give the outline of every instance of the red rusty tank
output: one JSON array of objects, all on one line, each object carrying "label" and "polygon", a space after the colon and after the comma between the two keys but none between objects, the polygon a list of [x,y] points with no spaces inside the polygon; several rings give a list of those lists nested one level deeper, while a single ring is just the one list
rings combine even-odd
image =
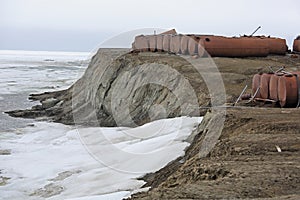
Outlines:
[{"label": "red rusty tank", "polygon": [[172,35],[171,39],[170,40],[170,52],[178,54],[182,53],[181,52],[181,39],[182,35]]},{"label": "red rusty tank", "polygon": [[294,40],[293,45],[293,51],[296,52],[300,52],[300,36],[299,36]]},{"label": "red rusty tank", "polygon": [[270,94],[269,93],[269,85],[271,77],[272,76],[274,75],[272,74],[267,74],[265,73],[261,75],[260,84],[260,94],[261,98],[266,99],[268,99]]},{"label": "red rusty tank", "polygon": [[206,50],[211,56],[228,57],[238,57],[261,56],[266,56],[269,54],[268,43],[266,43],[263,39],[259,38],[245,37],[235,37],[231,38],[220,36],[207,36],[203,35],[205,36],[200,37],[204,39],[204,45]]},{"label": "red rusty tank", "polygon": [[164,35],[159,35],[155,36],[157,37],[157,51],[161,52],[162,50],[163,52],[163,39]]},{"label": "red rusty tank", "polygon": [[198,55],[198,45],[201,38],[200,37],[200,36],[195,35],[191,35],[189,39],[188,46],[189,54],[192,55]]},{"label": "red rusty tank", "polygon": [[288,50],[288,48],[286,44],[286,40],[284,39],[279,38],[265,37],[261,37],[262,39],[267,41],[268,46],[269,50],[269,54],[284,55],[285,55]]},{"label": "red rusty tank", "polygon": [[159,33],[163,35],[170,34],[174,35],[177,34],[177,33],[175,29],[171,29],[169,30],[161,33]]},{"label": "red rusty tank", "polygon": [[280,76],[278,82],[278,97],[281,107],[289,107],[296,106],[298,102],[298,91],[297,80],[297,76],[291,75],[283,75],[285,76]]},{"label": "red rusty tank", "polygon": [[271,100],[278,101],[278,84],[279,76],[277,75],[273,75],[272,77],[271,75],[269,86],[269,93],[270,97],[269,97]]},{"label": "red rusty tank", "polygon": [[185,54],[184,55],[188,54],[188,43],[190,36],[188,35],[183,35],[181,39],[181,54]]},{"label": "red rusty tank", "polygon": [[252,94],[255,95],[254,98],[261,98],[260,91],[259,89],[260,85],[261,76],[260,74],[256,74],[253,76],[252,83]]},{"label": "red rusty tank", "polygon": [[171,35],[167,34],[168,35],[164,35],[163,38],[163,51],[168,52],[170,51],[170,43]]},{"label": "red rusty tank", "polygon": [[135,39],[134,43],[133,44],[133,49],[141,51],[149,51],[149,42],[147,37],[143,35],[138,35],[140,36],[136,36]]}]

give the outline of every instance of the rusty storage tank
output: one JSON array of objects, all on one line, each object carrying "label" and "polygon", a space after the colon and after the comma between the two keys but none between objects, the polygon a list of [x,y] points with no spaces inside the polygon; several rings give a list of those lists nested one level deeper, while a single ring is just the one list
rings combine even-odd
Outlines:
[{"label": "rusty storage tank", "polygon": [[138,35],[140,36],[137,36],[136,35],[135,40],[132,46],[134,50],[143,51],[141,52],[149,51],[149,42],[147,37],[143,35]]},{"label": "rusty storage tank", "polygon": [[269,86],[269,91],[270,97],[268,97],[272,100],[277,101],[279,100],[278,95],[278,82],[280,77],[278,76],[280,75],[273,75],[272,77],[271,75]]},{"label": "rusty storage tank", "polygon": [[261,98],[266,99],[268,99],[270,96],[269,89],[269,85],[271,77],[272,76],[274,75],[272,74],[267,74],[265,73],[261,75],[260,80],[260,94]]},{"label": "rusty storage tank", "polygon": [[190,55],[197,55],[198,53],[198,45],[201,38],[199,37],[201,36],[195,35],[191,35],[189,39],[188,46],[188,50]]},{"label": "rusty storage tank", "polygon": [[298,77],[294,75],[282,75],[284,76],[280,76],[278,82],[278,97],[281,107],[289,107],[296,106],[298,102],[298,88],[297,81]]},{"label": "rusty storage tank", "polygon": [[181,52],[181,39],[182,35],[172,35],[171,39],[170,40],[170,52],[178,54],[182,53]]},{"label": "rusty storage tank", "polygon": [[198,47],[197,50],[199,58],[200,57],[204,57],[202,56],[206,55],[206,52],[203,39],[200,39],[198,43]]},{"label": "rusty storage tank", "polygon": [[163,39],[164,35],[158,35],[156,36],[157,44],[156,45],[157,51],[161,52],[162,50],[163,52]]},{"label": "rusty storage tank", "polygon": [[155,35],[150,35],[146,36],[148,38],[149,44],[149,49],[151,52],[155,52],[157,48],[157,36]]},{"label": "rusty storage tank", "polygon": [[207,36],[209,35],[200,37],[204,39],[204,45],[206,50],[211,56],[228,57],[241,57],[258,56],[256,57],[263,56],[267,56],[269,53],[268,44],[262,39],[259,38],[255,39],[247,37],[236,37],[231,38],[220,36]]},{"label": "rusty storage tank", "polygon": [[177,31],[174,29],[170,29],[170,30],[160,33],[160,34],[164,35],[169,34],[173,35],[177,34]]},{"label": "rusty storage tank", "polygon": [[173,35],[168,34],[166,35],[164,35],[163,38],[163,51],[168,52],[170,51],[170,46],[171,36]]},{"label": "rusty storage tank", "polygon": [[269,54],[281,55],[285,55],[288,50],[288,48],[286,44],[286,40],[284,39],[279,38],[265,37],[262,37],[264,36],[258,38],[262,39],[267,42],[269,50]]},{"label": "rusty storage tank", "polygon": [[181,39],[181,53],[185,55],[188,54],[188,44],[190,37],[190,35],[183,35]]},{"label": "rusty storage tank", "polygon": [[261,98],[260,91],[259,87],[260,87],[261,74],[256,74],[253,76],[252,83],[252,94],[255,95],[254,98]]},{"label": "rusty storage tank", "polygon": [[294,40],[293,45],[293,51],[296,52],[300,52],[300,36],[299,36]]}]

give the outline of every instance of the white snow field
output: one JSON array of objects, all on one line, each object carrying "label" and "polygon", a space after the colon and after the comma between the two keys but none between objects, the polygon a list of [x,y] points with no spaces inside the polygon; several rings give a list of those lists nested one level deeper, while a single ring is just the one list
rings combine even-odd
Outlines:
[{"label": "white snow field", "polygon": [[[9,118],[2,113],[6,122],[12,121],[15,125],[10,127],[0,128],[0,199],[6,200],[11,199],[38,199],[61,200],[65,199],[84,200],[121,199],[129,196],[134,192],[139,191],[144,182],[138,178],[149,172],[154,172],[165,166],[169,162],[184,154],[184,150],[189,144],[185,140],[203,119],[199,117],[182,117],[155,121],[136,128],[119,127],[115,128],[93,127],[78,127],[49,122],[31,121],[24,125],[18,125],[18,119]],[[24,106],[17,103],[12,105],[6,103],[9,96],[17,94],[18,99],[32,92],[44,92],[50,89],[65,88],[71,85],[83,72],[86,66],[82,64],[86,58],[88,54],[77,53],[47,52],[20,52],[0,51],[0,103],[1,113],[5,110]]]}]

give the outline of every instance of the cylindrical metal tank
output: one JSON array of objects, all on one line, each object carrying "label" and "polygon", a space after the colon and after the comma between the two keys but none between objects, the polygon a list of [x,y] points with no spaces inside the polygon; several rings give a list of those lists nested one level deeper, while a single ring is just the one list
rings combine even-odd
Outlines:
[{"label": "cylindrical metal tank", "polygon": [[202,36],[200,37],[204,39],[204,45],[206,50],[211,56],[230,57],[239,57],[260,56],[267,56],[269,53],[268,43],[266,42],[262,39],[258,38],[254,39],[255,38],[244,37],[230,38],[219,36]]},{"label": "cylindrical metal tank", "polygon": [[164,35],[163,38],[163,51],[168,52],[170,52],[170,43],[171,35],[167,34],[168,35]]},{"label": "cylindrical metal tank", "polygon": [[182,35],[172,35],[171,39],[170,40],[170,52],[178,54],[182,53],[181,52],[181,39]]},{"label": "cylindrical metal tank", "polygon": [[192,55],[198,55],[198,46],[200,39],[200,37],[196,35],[191,35],[189,39],[188,46],[189,54]]},{"label": "cylindrical metal tank", "polygon": [[261,98],[266,99],[268,99],[270,94],[269,93],[269,85],[271,77],[272,76],[274,75],[272,74],[267,74],[265,73],[261,75],[260,84],[260,92]]},{"label": "cylindrical metal tank", "polygon": [[296,52],[300,52],[300,39],[295,39],[293,43],[293,51]]},{"label": "cylindrical metal tank", "polygon": [[260,91],[259,86],[260,88],[260,84],[261,76],[260,74],[256,74],[253,76],[252,83],[252,94],[255,95],[254,98],[261,98]]},{"label": "cylindrical metal tank", "polygon": [[155,52],[157,47],[157,36],[155,35],[150,35],[146,36],[148,38],[149,44],[149,49],[151,52]]},{"label": "cylindrical metal tank", "polygon": [[278,84],[279,76],[277,75],[273,75],[272,77],[271,75],[269,86],[269,90],[270,98],[271,100],[278,101]]},{"label": "cylindrical metal tank", "polygon": [[254,40],[258,40],[260,39],[265,42],[268,46],[269,52],[269,54],[281,55],[285,55],[288,50],[288,48],[286,44],[286,40],[285,39],[277,38],[267,37],[261,36],[257,36],[259,37],[253,37]]},{"label": "cylindrical metal tank", "polygon": [[143,35],[138,35],[140,36],[137,36],[136,35],[135,40],[133,44],[133,48],[134,50],[143,51],[149,51],[149,42],[147,37]]},{"label": "cylindrical metal tank", "polygon": [[157,35],[157,51],[159,52],[163,51],[163,39],[164,35]]},{"label": "cylindrical metal tank", "polygon": [[205,48],[203,39],[200,39],[198,43],[198,50],[197,48],[198,55],[199,57],[203,57],[204,56],[206,51]]},{"label": "cylindrical metal tank", "polygon": [[278,84],[278,96],[281,107],[289,107],[296,106],[298,102],[298,91],[297,80],[297,76],[291,75],[286,75],[279,77]]},{"label": "cylindrical metal tank", "polygon": [[185,55],[188,54],[188,43],[190,36],[188,35],[183,35],[181,39],[181,53]]}]

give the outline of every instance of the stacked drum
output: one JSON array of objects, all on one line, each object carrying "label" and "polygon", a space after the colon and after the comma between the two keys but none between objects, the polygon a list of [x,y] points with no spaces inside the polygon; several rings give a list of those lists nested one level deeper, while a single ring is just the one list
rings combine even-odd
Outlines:
[{"label": "stacked drum", "polygon": [[279,103],[281,107],[299,107],[300,101],[300,72],[286,73],[288,72],[281,72],[279,73],[274,73],[266,74],[268,73],[258,74],[254,75],[252,82],[252,92],[254,96],[253,99],[261,99],[274,101]]},{"label": "stacked drum", "polygon": [[196,55],[203,56],[206,50],[210,56],[223,57],[235,57],[266,56],[270,54],[283,55],[288,51],[285,39],[275,38],[262,36],[254,37],[250,37],[246,36],[242,37],[228,37],[209,35],[197,35],[193,34],[189,35],[175,34],[162,34],[158,35],[142,35],[136,36],[135,40],[132,46],[134,50],[141,51],[149,51],[153,52],[158,51],[162,51],[172,53],[188,55]]},{"label": "stacked drum", "polygon": [[204,52],[204,46],[203,48],[204,43],[201,39],[200,36],[192,35],[170,34],[161,34],[159,35],[140,35],[135,37],[135,41],[132,45],[133,49],[136,50],[143,52],[147,51],[154,52],[166,52],[178,54],[189,55],[196,55],[203,56]]}]

